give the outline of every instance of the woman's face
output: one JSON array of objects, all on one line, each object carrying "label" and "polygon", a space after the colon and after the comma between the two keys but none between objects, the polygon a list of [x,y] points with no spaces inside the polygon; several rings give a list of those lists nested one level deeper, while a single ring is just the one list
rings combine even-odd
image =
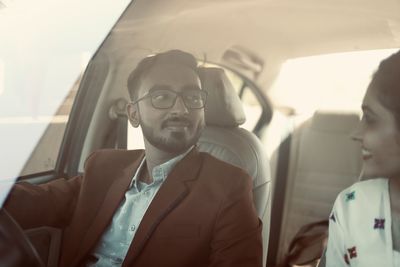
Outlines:
[{"label": "woman's face", "polygon": [[377,92],[379,89],[370,85],[364,98],[362,105],[363,116],[353,136],[353,139],[360,142],[362,147],[363,167],[363,176],[366,178],[380,177],[391,178],[395,177],[400,178],[400,130],[392,113],[378,101]]}]

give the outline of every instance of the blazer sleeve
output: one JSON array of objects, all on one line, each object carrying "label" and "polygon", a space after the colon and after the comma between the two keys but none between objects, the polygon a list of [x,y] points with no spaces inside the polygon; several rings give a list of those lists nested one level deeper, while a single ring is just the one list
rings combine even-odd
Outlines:
[{"label": "blazer sleeve", "polygon": [[255,266],[262,266],[262,224],[258,217],[253,203],[252,186],[251,178],[243,172],[238,174],[240,179],[228,179],[226,186],[227,190],[225,198],[222,202],[218,216],[216,220],[213,237],[211,244],[212,249],[209,267],[242,266],[250,267]]},{"label": "blazer sleeve", "polygon": [[38,185],[31,184],[26,182],[22,182],[15,185],[11,191],[5,204],[5,208],[20,225],[24,229],[26,229],[43,226],[65,227],[72,215],[75,208],[80,187],[82,180],[82,176],[77,176],[67,180],[63,178],[57,179],[47,183]]}]

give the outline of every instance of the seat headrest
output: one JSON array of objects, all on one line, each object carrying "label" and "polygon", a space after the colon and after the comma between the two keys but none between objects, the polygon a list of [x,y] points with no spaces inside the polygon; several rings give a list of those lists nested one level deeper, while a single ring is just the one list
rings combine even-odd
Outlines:
[{"label": "seat headrest", "polygon": [[355,112],[347,112],[324,110],[317,110],[313,115],[311,127],[315,130],[334,133],[341,133],[348,134],[354,130],[359,121],[359,115]]},{"label": "seat headrest", "polygon": [[205,108],[205,121],[207,125],[230,127],[235,127],[244,123],[246,119],[241,101],[234,89],[233,86],[226,75],[223,69],[219,68],[199,68],[199,74],[203,89],[208,92],[207,102]]}]

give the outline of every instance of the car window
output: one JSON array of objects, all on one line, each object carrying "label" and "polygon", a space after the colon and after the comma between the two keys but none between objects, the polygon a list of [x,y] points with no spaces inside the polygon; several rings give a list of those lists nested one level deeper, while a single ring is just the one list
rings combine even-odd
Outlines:
[{"label": "car window", "polygon": [[82,76],[80,75],[53,116],[44,116],[40,118],[28,118],[22,123],[21,121],[21,127],[42,127],[42,125],[47,125],[43,133],[21,171],[19,176],[23,176],[53,170],[55,167],[60,147],[66,126],[71,110]]},{"label": "car window", "polygon": [[129,0],[110,1],[56,1],[41,0],[33,2],[19,1],[11,1],[3,2],[0,11],[0,129],[1,134],[0,145],[3,151],[0,155],[0,183],[12,183],[18,177],[22,175],[31,175],[48,171],[54,169],[58,155],[61,142],[72,105],[83,72],[88,62],[128,4]]},{"label": "car window", "polygon": [[397,49],[382,49],[380,50],[372,50],[329,54],[298,58],[289,59],[283,64],[280,72],[275,82],[268,93],[276,108],[282,110],[291,109],[294,114],[303,115],[312,115],[316,109],[335,110],[359,111],[363,96],[373,73],[382,59],[397,51]]}]

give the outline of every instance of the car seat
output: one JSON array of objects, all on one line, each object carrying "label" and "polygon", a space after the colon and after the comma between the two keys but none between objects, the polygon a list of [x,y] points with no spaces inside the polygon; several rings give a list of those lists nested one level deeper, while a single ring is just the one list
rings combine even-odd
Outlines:
[{"label": "car seat", "polygon": [[268,160],[261,141],[252,133],[240,127],[238,127],[246,121],[245,114],[240,99],[222,68],[200,68],[199,73],[202,83],[203,89],[207,90],[208,94],[207,103],[205,109],[205,116],[206,126],[199,140],[198,145],[200,151],[206,152],[224,161],[241,168],[246,171],[253,178],[253,195],[255,207],[259,217],[263,223],[263,264],[265,267],[268,246],[270,217],[270,169]]},{"label": "car seat", "polygon": [[[359,144],[351,140],[350,136],[352,131],[359,121],[358,115],[354,112],[344,112],[328,110],[317,110],[311,118],[294,122],[294,130],[291,134],[290,148],[286,152],[287,156],[278,158],[286,158],[287,177],[280,177],[278,173],[275,181],[272,215],[274,219],[272,227],[273,231],[271,235],[271,248],[268,266],[273,266],[280,263],[284,259],[290,243],[295,235],[302,226],[325,219],[327,220],[336,197],[340,191],[358,181],[361,170],[361,150]],[[281,149],[279,153],[285,152]]]}]

